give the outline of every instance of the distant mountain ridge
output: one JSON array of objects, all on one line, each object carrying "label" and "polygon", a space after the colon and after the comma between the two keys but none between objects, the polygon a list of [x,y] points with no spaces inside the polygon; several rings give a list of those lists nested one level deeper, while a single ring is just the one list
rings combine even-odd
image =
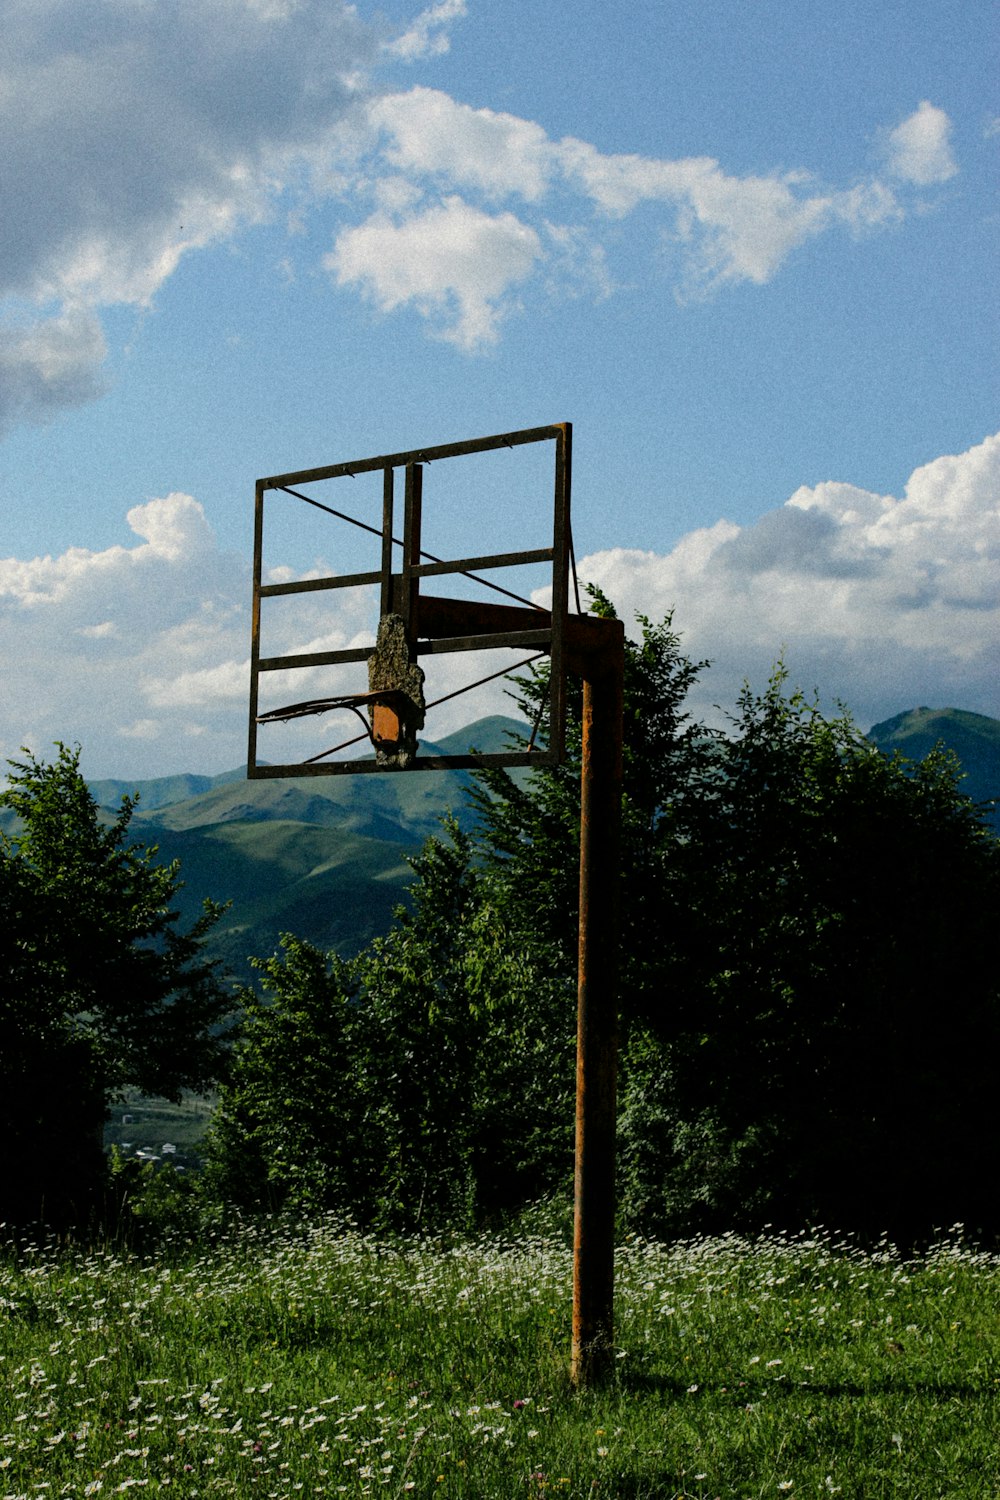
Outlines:
[{"label": "distant mountain ridge", "polygon": [[[279,819],[348,829],[356,833],[407,844],[419,842],[438,827],[441,817],[450,809],[458,815],[472,774],[467,771],[396,773],[375,776],[305,777],[248,781],[244,767],[215,776],[180,775],[133,782],[118,778],[91,782],[89,787],[100,805],[114,810],[124,795],[139,795],[132,825],[138,830],[150,823],[177,830],[237,821],[255,822]],[[513,738],[527,735],[526,726],[520,720],[498,715],[484,718],[436,742],[422,741],[422,749],[429,754],[462,754],[473,748],[486,754],[510,748]]]},{"label": "distant mountain ridge", "polygon": [[[405,899],[412,872],[408,862],[449,811],[465,827],[472,820],[465,793],[472,779],[469,771],[400,773],[371,776],[247,780],[244,767],[214,776],[181,775],[145,780],[106,779],[89,783],[96,800],[113,814],[124,795],[140,794],[131,827],[135,839],[158,848],[162,860],[180,859],[183,882],[177,905],[187,922],[199,914],[204,896],[233,903],[212,934],[209,950],[235,979],[246,982],[254,975],[248,957],[269,957],[286,930],[349,957],[388,929],[394,908]],[[964,790],[980,804],[1000,794],[1000,721],[962,710],[919,707],[872,726],[868,738],[887,754],[896,750],[918,761],[939,741],[955,751],[965,771]],[[425,748],[430,752],[461,753],[473,747],[486,753],[507,748],[511,736],[527,734],[523,722],[494,715]],[[1000,816],[994,803],[991,822],[1000,832]],[[2,812],[0,825],[12,827],[12,815]]]},{"label": "distant mountain ridge", "polygon": [[136,781],[109,779],[96,780],[88,783],[92,794],[101,806],[112,808],[118,807],[123,797],[139,793],[143,810],[147,812],[202,795],[219,786],[245,779],[245,766],[214,776],[185,773]]},{"label": "distant mountain ridge", "polygon": [[[233,903],[210,937],[209,950],[233,977],[245,983],[253,977],[249,956],[267,957],[277,949],[282,932],[291,932],[348,957],[389,927],[394,909],[403,901],[413,873],[408,862],[449,813],[466,827],[471,819],[465,793],[473,778],[467,770],[248,781],[244,767],[216,776],[179,775],[145,781],[107,779],[90,783],[92,794],[109,812],[118,809],[123,795],[139,794],[130,829],[137,840],[158,847],[162,860],[180,859],[183,882],[177,906],[187,922],[199,913],[204,896]],[[460,754],[473,748],[487,754],[510,747],[512,736],[527,737],[526,725],[512,718],[492,715],[423,748],[427,753]]]},{"label": "distant mountain ridge", "polygon": [[[113,805],[127,789],[141,793],[132,828],[142,840],[158,844],[163,858],[179,858],[185,882],[182,903],[186,917],[195,915],[205,894],[234,902],[212,939],[212,950],[236,977],[250,978],[249,955],[266,956],[276,949],[281,932],[288,931],[350,956],[389,926],[394,908],[404,899],[412,873],[408,860],[439,827],[448,811],[465,827],[471,818],[465,794],[472,778],[468,771],[248,781],[242,769],[212,777],[173,777],[132,785],[120,781],[96,783],[92,790]],[[955,750],[968,776],[964,787],[975,801],[995,796],[1000,786],[1000,721],[960,710],[917,708],[874,726],[868,735],[886,754],[896,750],[917,761],[940,741]],[[506,748],[526,727],[517,720],[497,716],[481,720],[426,750],[457,754],[473,746],[485,752]]]},{"label": "distant mountain ridge", "polygon": [[956,708],[933,709],[923,706],[902,713],[875,725],[868,731],[868,738],[887,754],[897,751],[913,761],[922,760],[936,745],[941,744],[955,753],[964,773],[960,789],[977,804],[993,804],[985,809],[992,826],[1000,831],[1000,726],[1000,720]]}]

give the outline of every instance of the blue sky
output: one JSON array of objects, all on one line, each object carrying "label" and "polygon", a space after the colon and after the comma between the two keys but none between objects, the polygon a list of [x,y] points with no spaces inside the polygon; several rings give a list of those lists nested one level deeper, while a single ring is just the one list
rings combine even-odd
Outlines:
[{"label": "blue sky", "polygon": [[[259,475],[555,421],[575,424],[574,527],[582,573],[607,588],[625,616],[670,610],[690,652],[713,660],[697,707],[731,706],[745,677],[759,686],[782,651],[796,683],[847,703],[863,725],[923,702],[999,715],[1000,561],[996,168],[1000,142],[996,15],[992,5],[659,3],[526,5],[500,0],[346,7],[324,0],[13,0],[0,72],[0,660],[0,756],[79,739],[92,775],[226,769],[243,756],[253,480]],[[548,504],[527,482],[445,507],[456,542],[490,525],[515,545]],[[352,566],[340,537],[306,524],[274,562],[295,569]],[[283,626],[289,643],[354,641],[362,622],[322,611]],[[460,699],[434,727],[446,733],[466,711]]]}]

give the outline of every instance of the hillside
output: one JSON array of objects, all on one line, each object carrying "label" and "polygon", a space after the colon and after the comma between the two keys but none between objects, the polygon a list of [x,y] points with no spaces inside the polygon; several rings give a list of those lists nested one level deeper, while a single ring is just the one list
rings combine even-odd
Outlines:
[{"label": "hillside", "polygon": [[[127,789],[140,792],[132,828],[146,842],[158,844],[163,858],[180,858],[185,884],[180,906],[185,917],[194,917],[205,894],[234,903],[215,932],[211,947],[234,977],[250,978],[248,955],[266,956],[277,948],[281,932],[290,931],[349,956],[389,926],[394,908],[403,900],[412,874],[407,859],[439,828],[442,816],[451,811],[461,824],[469,819],[464,793],[472,778],[465,772],[251,781],[239,770],[211,778],[173,777],[132,786],[122,781],[95,783],[93,791],[106,806],[113,807]],[[1000,721],[954,709],[917,708],[873,727],[868,736],[887,753],[896,750],[917,761],[940,740],[956,752],[966,773],[965,790],[979,802],[1000,791]],[[501,750],[523,726],[513,719],[494,717],[480,721],[426,749],[456,754],[472,746],[484,751]]]},{"label": "hillside", "polygon": [[911,760],[922,760],[939,742],[953,751],[960,761],[964,775],[961,788],[976,804],[992,803],[987,810],[989,821],[1000,830],[1000,720],[954,708],[935,709],[919,706],[873,726],[868,732],[868,738],[887,754],[897,751]]},{"label": "hillside", "polygon": [[[213,933],[209,947],[233,977],[245,982],[252,977],[248,956],[267,957],[277,948],[281,933],[288,931],[349,956],[388,928],[394,908],[403,900],[412,874],[406,857],[415,853],[451,811],[461,824],[469,819],[464,793],[471,779],[467,771],[248,781],[242,769],[214,777],[177,776],[144,782],[113,780],[92,783],[91,790],[103,807],[116,809],[123,794],[139,793],[131,828],[137,840],[157,845],[163,860],[180,859],[184,885],[177,905],[186,921],[198,915],[204,896],[233,903]],[[425,747],[428,753],[461,753],[472,747],[484,752],[500,750],[524,727],[515,720],[494,715]]]},{"label": "hillside", "polygon": [[[216,776],[180,775],[148,781],[104,780],[90,786],[101,806],[115,811],[123,794],[140,794],[131,829],[139,841],[157,845],[163,860],[180,859],[184,885],[177,903],[186,921],[198,914],[204,896],[233,903],[215,930],[210,947],[234,979],[250,980],[249,955],[268,956],[277,948],[281,932],[290,931],[349,956],[388,928],[394,908],[404,899],[411,875],[408,861],[449,811],[463,824],[470,820],[464,793],[472,778],[464,771],[248,782],[242,768]],[[967,775],[963,787],[975,802],[995,798],[1000,790],[1000,721],[960,710],[921,707],[873,726],[868,735],[886,754],[898,750],[911,759],[921,759],[939,740],[956,752]],[[523,726],[509,718],[491,716],[426,749],[457,754],[473,746],[484,752],[502,749]],[[11,828],[11,815],[0,812],[0,826]],[[994,804],[992,823],[1000,830],[1000,817]]]},{"label": "hillside", "polygon": [[[145,781],[108,780],[91,782],[91,790],[101,806],[116,808],[124,794],[139,794],[133,825],[136,829],[154,827],[178,831],[234,822],[290,821],[343,829],[363,836],[412,846],[437,830],[442,815],[450,809],[460,816],[466,788],[472,780],[468,771],[349,777],[312,777],[248,781],[243,767],[214,777],[182,775]],[[507,749],[510,736],[524,730],[519,720],[491,715],[435,743],[422,742],[426,753],[458,754],[474,748],[485,753]]]}]

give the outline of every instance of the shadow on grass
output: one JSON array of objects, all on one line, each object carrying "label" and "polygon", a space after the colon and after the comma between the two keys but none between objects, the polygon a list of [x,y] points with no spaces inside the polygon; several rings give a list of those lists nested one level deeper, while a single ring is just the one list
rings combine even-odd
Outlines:
[{"label": "shadow on grass", "polygon": [[[766,1398],[773,1400],[783,1395],[854,1399],[892,1395],[908,1396],[919,1395],[936,1398],[996,1399],[996,1392],[985,1375],[980,1382],[969,1380],[942,1382],[931,1376],[908,1376],[902,1371],[888,1376],[874,1378],[864,1383],[847,1381],[807,1382],[773,1381],[765,1385],[748,1383],[739,1386],[700,1382],[697,1393],[699,1399],[725,1397],[739,1406]],[[693,1394],[683,1379],[639,1370],[633,1370],[619,1374],[614,1383],[622,1392],[633,1396],[646,1395],[689,1400]]]}]

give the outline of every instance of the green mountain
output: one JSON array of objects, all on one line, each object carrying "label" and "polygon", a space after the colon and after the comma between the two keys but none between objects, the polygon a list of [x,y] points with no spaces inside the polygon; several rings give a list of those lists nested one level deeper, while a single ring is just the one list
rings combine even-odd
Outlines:
[{"label": "green mountain", "polygon": [[939,743],[956,753],[964,774],[961,789],[977,804],[992,804],[987,810],[992,825],[1000,831],[1000,722],[996,719],[954,708],[937,709],[918,707],[875,725],[868,732],[868,738],[887,754],[897,751],[912,760],[921,760]]},{"label": "green mountain", "polygon": [[[158,848],[162,860],[180,859],[184,885],[177,904],[187,922],[198,916],[204,896],[233,903],[214,932],[209,946],[231,975],[244,982],[252,977],[248,956],[268,957],[277,948],[281,932],[289,931],[350,956],[389,926],[394,908],[403,900],[412,874],[407,862],[450,811],[466,826],[471,818],[464,795],[472,777],[465,771],[248,781],[242,768],[214,777],[182,775],[146,781],[107,780],[90,783],[96,799],[112,813],[124,794],[140,794],[131,827],[135,839]],[[886,754],[896,750],[917,761],[940,741],[956,752],[967,776],[962,788],[979,803],[1000,795],[1000,721],[959,710],[918,708],[874,726],[868,735]],[[494,715],[425,748],[430,752],[459,754],[473,747],[485,753],[502,749],[525,727],[516,720]],[[12,830],[13,816],[0,809],[0,827]],[[1000,819],[994,803],[993,824],[1000,829]]]},{"label": "green mountain", "polygon": [[308,939],[320,947],[351,955],[388,928],[394,908],[404,900],[411,873],[405,857],[419,848],[419,839],[407,847],[398,842],[361,837],[347,830],[276,818],[270,821],[217,823],[179,830],[147,825],[140,831],[143,840],[157,845],[162,860],[180,859],[183,883],[176,906],[187,923],[199,914],[204,896],[233,903],[213,931],[208,946],[211,956],[221,959],[227,973],[243,982],[251,979],[250,956],[267,957],[278,949],[281,934],[287,931]]},{"label": "green mountain", "polygon": [[[350,956],[389,926],[394,908],[403,900],[412,874],[407,860],[439,826],[448,812],[467,825],[470,817],[464,794],[472,778],[467,771],[436,772],[248,781],[242,769],[214,777],[177,776],[144,782],[110,780],[90,784],[101,805],[115,810],[124,794],[140,795],[130,828],[137,841],[157,846],[162,860],[180,859],[184,883],[177,906],[187,922],[199,914],[204,896],[233,903],[214,931],[208,947],[241,982],[251,978],[249,956],[267,957],[277,949],[281,933],[288,931]],[[519,721],[494,715],[425,747],[428,753],[460,754],[473,747],[484,753],[503,750],[524,727]]]},{"label": "green mountain", "polygon": [[142,809],[146,812],[199,796],[227,783],[242,781],[245,777],[245,767],[214,776],[208,776],[186,773],[140,781],[129,781],[117,779],[96,780],[89,783],[90,790],[100,805],[117,809],[123,797],[141,791]]},{"label": "green mountain", "polygon": [[[451,809],[460,819],[465,789],[472,779],[468,771],[387,774],[374,776],[310,777],[248,781],[242,768],[213,777],[182,775],[134,783],[118,779],[91,783],[91,790],[102,807],[116,808],[124,794],[139,794],[139,803],[132,822],[136,830],[152,827],[180,830],[231,822],[289,821],[345,829],[368,837],[413,845],[437,830],[442,815]],[[426,753],[461,754],[473,748],[487,754],[509,748],[511,736],[525,731],[520,720],[491,715],[434,743],[422,741]]]}]

